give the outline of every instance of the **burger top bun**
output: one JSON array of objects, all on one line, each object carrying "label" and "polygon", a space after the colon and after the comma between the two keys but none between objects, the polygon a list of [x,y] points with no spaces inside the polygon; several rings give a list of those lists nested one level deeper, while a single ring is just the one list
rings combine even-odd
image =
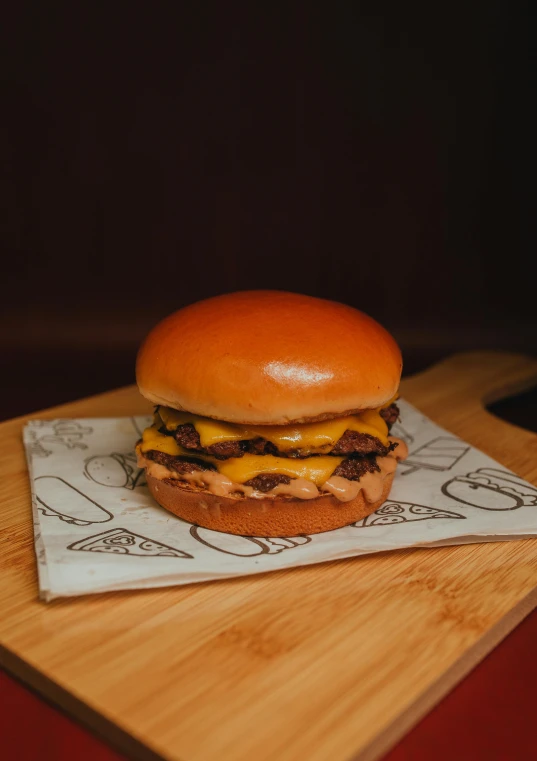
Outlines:
[{"label": "burger top bun", "polygon": [[337,302],[281,291],[245,291],[222,295],[195,303],[168,316],[152,329],[138,351],[136,373],[139,392],[153,403],[233,423],[281,425],[324,420],[382,406],[393,398],[398,390],[402,368],[401,352],[392,336],[373,319],[360,311]]}]

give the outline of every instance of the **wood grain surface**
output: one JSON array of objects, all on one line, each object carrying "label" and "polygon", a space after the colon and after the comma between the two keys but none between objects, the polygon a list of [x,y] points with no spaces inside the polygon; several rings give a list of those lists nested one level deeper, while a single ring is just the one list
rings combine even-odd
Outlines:
[{"label": "wood grain surface", "polygon": [[[314,761],[378,758],[537,604],[537,539],[385,553],[239,579],[148,591],[111,593],[44,604],[38,598],[28,481],[21,437],[24,417],[1,424],[0,589],[0,663],[134,757],[193,761],[308,758]],[[537,380],[537,361],[524,356],[485,352],[454,355],[427,371],[404,381],[401,394],[435,421],[537,485],[537,435],[498,420],[484,410],[483,404],[532,386]],[[118,416],[147,412],[148,404],[130,387],[45,411],[27,418]]]}]

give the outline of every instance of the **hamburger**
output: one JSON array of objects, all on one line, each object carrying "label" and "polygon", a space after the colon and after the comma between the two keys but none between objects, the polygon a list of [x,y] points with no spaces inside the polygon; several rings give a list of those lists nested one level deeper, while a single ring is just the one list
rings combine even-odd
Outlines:
[{"label": "hamburger", "polygon": [[369,315],[341,303],[283,291],[246,291],[222,295],[192,304],[168,316],[152,329],[137,352],[136,377],[140,393],[155,405],[153,424],[145,430],[136,447],[139,467],[145,468],[148,487],[156,502],[180,518],[206,528],[239,535],[280,537],[325,532],[354,522],[374,512],[388,497],[398,461],[406,456],[405,443],[390,436],[390,428],[400,414],[396,404],[402,368],[401,352],[393,337]]}]

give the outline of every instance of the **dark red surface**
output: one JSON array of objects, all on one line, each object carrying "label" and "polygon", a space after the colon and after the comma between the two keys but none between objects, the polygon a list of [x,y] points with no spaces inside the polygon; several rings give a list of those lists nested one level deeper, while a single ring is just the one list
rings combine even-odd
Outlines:
[{"label": "dark red surface", "polygon": [[4,671],[0,671],[0,735],[2,747],[0,755],[4,761],[60,761],[121,761],[127,757],[115,752],[66,716],[38,697],[9,676]]}]

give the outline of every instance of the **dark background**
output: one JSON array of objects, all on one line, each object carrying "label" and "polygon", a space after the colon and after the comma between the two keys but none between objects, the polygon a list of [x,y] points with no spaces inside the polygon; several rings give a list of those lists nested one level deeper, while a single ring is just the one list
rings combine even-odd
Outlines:
[{"label": "dark background", "polygon": [[135,350],[148,329],[169,312],[200,298],[235,289],[280,288],[341,300],[369,312],[393,332],[403,349],[406,373],[413,372],[456,350],[491,348],[536,353],[535,285],[530,272],[536,249],[533,102],[535,98],[534,21],[528,5],[499,0],[495,2],[409,4],[268,3],[86,4],[17,3],[4,18],[2,151],[4,156],[2,332],[0,339],[4,391],[0,413],[6,417],[133,382]]}]

